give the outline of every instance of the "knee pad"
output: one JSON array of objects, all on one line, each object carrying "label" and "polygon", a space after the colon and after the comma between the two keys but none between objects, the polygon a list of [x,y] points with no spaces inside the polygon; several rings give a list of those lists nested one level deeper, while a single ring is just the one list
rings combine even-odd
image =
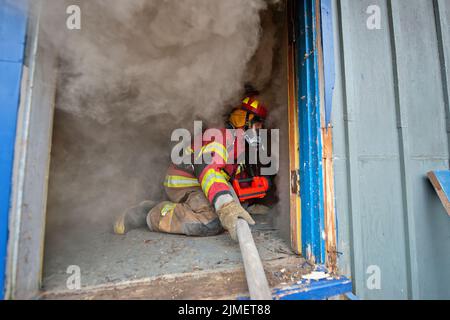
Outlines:
[{"label": "knee pad", "polygon": [[210,236],[214,236],[219,234],[223,232],[224,230],[221,224],[219,219],[218,218],[213,220],[206,224],[200,223],[202,222],[197,222],[185,223],[183,227],[184,229],[184,233],[189,236],[205,237]]}]

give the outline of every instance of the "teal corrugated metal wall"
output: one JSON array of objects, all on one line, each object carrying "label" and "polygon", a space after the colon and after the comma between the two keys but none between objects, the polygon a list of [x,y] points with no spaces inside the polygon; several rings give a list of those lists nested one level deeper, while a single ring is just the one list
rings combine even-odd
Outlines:
[{"label": "teal corrugated metal wall", "polygon": [[[336,202],[339,230],[340,268],[353,277],[356,293],[364,299],[450,299],[450,220],[426,177],[428,171],[449,168],[449,123],[450,2],[446,0],[333,0],[337,79],[333,107]],[[370,30],[366,24],[379,7],[380,29]],[[380,275],[380,286],[375,282]]]}]

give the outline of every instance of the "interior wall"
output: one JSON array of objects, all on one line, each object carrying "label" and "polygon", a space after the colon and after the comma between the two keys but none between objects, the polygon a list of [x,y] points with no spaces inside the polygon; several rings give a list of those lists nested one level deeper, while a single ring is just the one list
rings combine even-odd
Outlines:
[{"label": "interior wall", "polygon": [[290,180],[289,151],[292,146],[289,145],[289,131],[288,108],[288,77],[287,73],[288,45],[288,35],[287,30],[286,11],[278,13],[276,19],[279,26],[276,37],[280,40],[280,44],[276,51],[275,70],[275,74],[272,78],[270,89],[274,97],[273,104],[277,106],[277,110],[274,114],[273,127],[279,129],[279,159],[278,157],[279,171],[275,179],[277,202],[274,212],[275,212],[273,223],[276,229],[278,229],[281,236],[287,243],[291,244],[291,222],[290,217],[291,211],[290,204],[291,184]]},{"label": "interior wall", "polygon": [[[269,126],[282,130],[281,173],[277,185],[288,185],[289,177],[283,170],[287,160],[286,142],[287,114],[285,65],[281,36],[284,3],[275,0],[268,11],[266,1],[233,2],[235,8],[223,1],[195,1],[188,6],[182,5],[177,1],[135,1],[130,4],[122,2],[105,7],[105,1],[78,2],[84,15],[82,30],[75,34],[66,31],[55,36],[56,42],[64,39],[59,68],[59,78],[51,159],[47,223],[47,245],[57,241],[67,231],[97,230],[102,231],[110,230],[113,217],[127,208],[147,199],[164,200],[162,184],[170,158],[170,135],[175,128],[192,129],[194,120],[204,120],[205,125],[218,125],[224,121],[224,115],[236,105],[243,93],[243,84],[250,81],[259,89],[270,108]],[[281,201],[276,220],[286,237],[289,238],[289,201]],[[279,187],[276,197],[282,199],[289,194]],[[199,11],[187,10],[195,4]],[[172,31],[164,30],[170,26]]]}]

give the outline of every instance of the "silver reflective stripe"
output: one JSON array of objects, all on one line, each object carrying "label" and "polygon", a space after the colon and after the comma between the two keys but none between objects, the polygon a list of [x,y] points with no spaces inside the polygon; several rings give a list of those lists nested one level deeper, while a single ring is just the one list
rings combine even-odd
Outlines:
[{"label": "silver reflective stripe", "polygon": [[164,186],[169,187],[176,188],[191,187],[195,187],[200,186],[200,184],[197,179],[193,178],[192,179],[188,178],[168,176],[165,180],[164,185]]}]

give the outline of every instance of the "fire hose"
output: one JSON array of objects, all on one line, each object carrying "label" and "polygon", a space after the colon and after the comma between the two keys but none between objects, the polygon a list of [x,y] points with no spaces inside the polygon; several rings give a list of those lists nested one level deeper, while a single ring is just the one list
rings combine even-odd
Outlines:
[{"label": "fire hose", "polygon": [[[262,262],[257,249],[248,223],[242,219],[238,219],[237,226],[237,235],[243,260],[247,283],[249,290],[251,300],[272,300],[271,292],[265,273]],[[239,199],[231,185],[230,186],[230,190],[232,190],[233,196],[239,204]]]}]

